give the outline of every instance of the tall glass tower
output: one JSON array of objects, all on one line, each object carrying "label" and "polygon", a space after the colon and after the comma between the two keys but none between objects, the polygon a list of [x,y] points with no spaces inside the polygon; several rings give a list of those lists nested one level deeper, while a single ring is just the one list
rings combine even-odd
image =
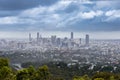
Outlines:
[{"label": "tall glass tower", "polygon": [[31,33],[29,33],[29,41],[32,41]]},{"label": "tall glass tower", "polygon": [[72,31],[71,33],[71,39],[75,38],[74,37],[74,35]]},{"label": "tall glass tower", "polygon": [[39,36],[40,38],[39,33],[39,32],[37,32],[37,43],[39,40]]},{"label": "tall glass tower", "polygon": [[90,35],[86,34],[85,43],[87,45],[89,45],[89,36]]}]

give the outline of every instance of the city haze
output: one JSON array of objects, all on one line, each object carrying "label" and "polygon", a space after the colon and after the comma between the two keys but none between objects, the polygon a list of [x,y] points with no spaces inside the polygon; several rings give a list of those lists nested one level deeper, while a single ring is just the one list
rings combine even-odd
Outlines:
[{"label": "city haze", "polygon": [[[36,33],[39,32],[42,37],[51,37],[51,35],[55,35],[61,38],[67,37],[70,38],[70,32],[66,31],[67,32],[63,31],[33,31],[27,32],[23,31],[25,32],[15,31],[5,32],[1,31],[0,34],[0,38],[3,39],[1,38],[8,39],[13,39],[11,38],[18,39],[28,39],[29,32],[30,34],[31,32],[31,36],[34,38],[36,38]],[[80,31],[82,32],[74,32],[74,38],[85,38],[85,35],[88,34],[90,35],[91,39],[120,39],[120,35],[119,37],[120,31],[116,31],[106,32],[102,31],[94,32],[84,32]]]}]

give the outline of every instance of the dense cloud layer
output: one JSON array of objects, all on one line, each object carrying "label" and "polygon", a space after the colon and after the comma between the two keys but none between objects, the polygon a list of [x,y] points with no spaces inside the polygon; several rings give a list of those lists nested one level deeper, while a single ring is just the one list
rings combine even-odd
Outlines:
[{"label": "dense cloud layer", "polygon": [[56,0],[0,0],[0,10],[22,10],[31,8],[36,7],[39,5],[44,6],[49,6],[55,3],[56,2],[58,1]]},{"label": "dense cloud layer", "polygon": [[0,0],[0,30],[5,31],[15,31],[13,30],[22,31],[34,31],[38,30],[57,31],[96,31],[120,31],[120,5],[119,7],[120,1],[118,0],[114,1],[110,0],[102,1],[98,1],[92,0],[94,1],[84,0]]}]

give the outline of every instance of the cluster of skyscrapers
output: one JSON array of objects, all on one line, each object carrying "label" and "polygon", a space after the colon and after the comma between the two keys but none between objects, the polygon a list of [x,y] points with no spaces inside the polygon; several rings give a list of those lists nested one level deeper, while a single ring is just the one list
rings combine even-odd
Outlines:
[{"label": "cluster of skyscrapers", "polygon": [[79,38],[74,38],[74,33],[72,32],[71,31],[70,38],[66,37],[62,38],[59,38],[55,35],[53,35],[49,38],[42,37],[39,33],[40,32],[37,32],[37,36],[36,39],[32,38],[31,33],[29,33],[29,42],[34,45],[35,44],[39,46],[43,46],[44,48],[44,46],[48,47],[52,46],[50,47],[65,47],[69,48],[73,47],[77,47],[81,46],[82,42],[82,39],[85,43],[84,44],[85,46],[89,46],[89,36],[87,33],[85,39]]},{"label": "cluster of skyscrapers", "polygon": [[11,41],[1,40],[0,45],[1,43],[0,48],[3,49],[9,49],[7,48],[14,50],[20,49],[27,50],[41,50],[39,51],[52,50],[57,49],[61,50],[66,49],[64,50],[68,49],[72,50],[70,49],[79,49],[81,47],[87,47],[89,46],[90,48],[89,43],[89,36],[90,35],[86,34],[85,38],[75,38],[74,33],[72,32],[70,33],[70,37],[67,37],[61,38],[55,35],[53,35],[50,37],[42,37],[39,32],[37,32],[36,37],[37,38],[32,38],[35,37],[31,35],[33,34],[29,33],[29,39],[28,41],[24,40],[20,41],[17,40],[13,41],[13,40]]}]

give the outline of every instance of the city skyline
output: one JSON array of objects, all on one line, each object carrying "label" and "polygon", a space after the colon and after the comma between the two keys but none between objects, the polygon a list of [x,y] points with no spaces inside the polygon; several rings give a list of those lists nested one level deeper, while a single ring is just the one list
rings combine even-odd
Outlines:
[{"label": "city skyline", "polygon": [[[15,31],[13,32],[0,32],[0,38],[3,39],[27,39],[30,32],[32,34],[30,35],[34,38],[36,38],[36,33],[39,32],[39,34],[43,37],[50,37],[51,35],[55,35],[61,38],[68,37],[70,38],[70,33],[72,32],[67,32],[55,31],[57,32],[53,31],[38,31],[24,32]],[[85,35],[88,34],[91,36],[91,39],[120,39],[120,35],[119,37],[120,32],[119,31],[113,32],[115,31],[111,32],[74,32],[74,38],[85,38]]]}]

